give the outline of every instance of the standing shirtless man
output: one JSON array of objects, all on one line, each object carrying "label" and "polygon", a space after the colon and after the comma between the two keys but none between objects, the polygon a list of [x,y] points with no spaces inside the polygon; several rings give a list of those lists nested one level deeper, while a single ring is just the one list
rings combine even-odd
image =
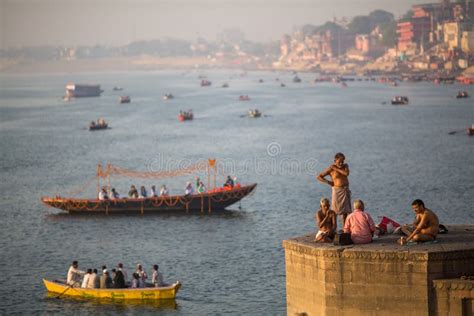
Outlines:
[{"label": "standing shirtless man", "polygon": [[[332,198],[331,209],[335,211],[337,215],[341,215],[342,223],[344,226],[348,214],[352,212],[351,207],[351,203],[348,177],[349,175],[349,166],[344,163],[346,157],[341,153],[337,153],[334,159],[334,163],[322,172],[317,178],[317,180],[332,187]],[[331,181],[325,178],[330,175]]]}]

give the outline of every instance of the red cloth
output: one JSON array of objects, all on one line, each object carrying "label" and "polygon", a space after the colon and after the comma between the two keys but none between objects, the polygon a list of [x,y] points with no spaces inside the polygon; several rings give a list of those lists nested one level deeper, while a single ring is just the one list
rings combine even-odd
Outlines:
[{"label": "red cloth", "polygon": [[360,244],[369,243],[372,241],[372,235],[375,230],[375,225],[371,216],[367,213],[359,209],[355,209],[351,214],[349,214],[345,222],[344,229],[344,233],[350,233],[352,241],[356,244]]}]

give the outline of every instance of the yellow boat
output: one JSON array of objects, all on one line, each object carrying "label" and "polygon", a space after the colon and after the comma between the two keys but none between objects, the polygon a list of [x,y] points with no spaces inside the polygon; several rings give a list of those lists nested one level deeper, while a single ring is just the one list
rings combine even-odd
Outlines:
[{"label": "yellow boat", "polygon": [[70,287],[65,283],[58,281],[51,281],[43,279],[44,284],[47,290],[52,293],[56,293],[59,295],[70,296],[91,299],[99,299],[103,298],[117,300],[152,300],[175,299],[177,293],[181,286],[179,281],[168,286],[162,287],[133,288],[117,289],[113,288],[107,289],[93,289]]}]

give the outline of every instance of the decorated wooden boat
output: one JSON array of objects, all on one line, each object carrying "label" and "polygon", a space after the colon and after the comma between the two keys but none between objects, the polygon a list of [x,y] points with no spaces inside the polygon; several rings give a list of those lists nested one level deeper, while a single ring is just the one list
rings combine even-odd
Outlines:
[{"label": "decorated wooden boat", "polygon": [[469,98],[469,96],[468,92],[464,91],[459,91],[456,96],[457,99],[465,98]]},{"label": "decorated wooden boat", "polygon": [[174,211],[182,211],[186,212],[191,211],[210,212],[222,210],[234,204],[250,194],[255,190],[257,184],[242,185],[238,183],[232,187],[215,187],[217,172],[215,160],[209,159],[207,164],[196,164],[184,169],[178,170],[158,172],[140,172],[129,170],[108,164],[105,171],[98,165],[96,178],[92,178],[89,184],[96,180],[98,181],[97,186],[100,189],[100,179],[104,179],[108,183],[110,183],[110,175],[117,175],[123,177],[130,177],[146,179],[155,178],[166,178],[187,175],[199,171],[208,171],[208,181],[210,182],[212,172],[214,172],[214,187],[203,192],[186,195],[171,195],[141,198],[120,198],[110,199],[86,198],[64,197],[57,195],[54,197],[42,197],[41,200],[46,206],[55,208],[72,213],[106,214],[127,213],[132,213],[141,214]]},{"label": "decorated wooden boat", "polygon": [[177,293],[181,287],[181,283],[178,281],[168,286],[160,287],[133,288],[117,289],[113,288],[107,289],[89,289],[85,288],[71,287],[64,282],[55,280],[56,281],[50,281],[43,278],[43,282],[48,292],[58,294],[58,296],[67,296],[78,297],[86,299],[102,299],[125,300],[154,300],[175,299]]},{"label": "decorated wooden boat", "polygon": [[236,186],[231,189],[225,188],[221,188],[202,193],[187,195],[177,195],[135,199],[131,198],[123,198],[111,200],[86,199],[55,197],[42,197],[41,200],[47,206],[60,209],[72,213],[104,213],[108,214],[113,213],[131,213],[135,212],[141,214],[153,212],[168,211],[194,211],[211,212],[217,210],[222,210],[239,201],[252,192],[255,188],[256,184],[241,186]]}]

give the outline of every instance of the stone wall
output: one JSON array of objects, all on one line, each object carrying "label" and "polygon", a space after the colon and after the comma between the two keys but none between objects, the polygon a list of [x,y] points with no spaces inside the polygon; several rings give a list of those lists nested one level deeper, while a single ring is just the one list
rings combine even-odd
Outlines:
[{"label": "stone wall", "polygon": [[448,235],[440,235],[436,244],[401,246],[396,244],[397,235],[385,236],[371,244],[365,245],[337,246],[312,242],[314,234],[284,241],[286,268],[287,314],[292,315],[302,314],[313,315],[391,315],[395,314],[416,315],[433,315],[437,313],[435,301],[436,292],[433,286],[433,280],[443,278],[455,278],[464,275],[474,275],[474,226],[451,227]]}]

